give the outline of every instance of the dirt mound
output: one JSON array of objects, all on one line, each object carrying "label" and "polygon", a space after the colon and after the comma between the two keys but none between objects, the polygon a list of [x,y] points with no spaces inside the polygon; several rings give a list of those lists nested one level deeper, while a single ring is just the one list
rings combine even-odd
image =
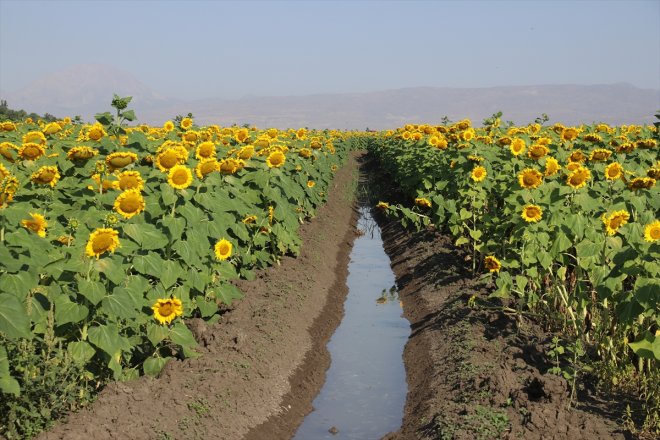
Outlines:
[{"label": "dirt mound", "polygon": [[420,439],[600,439],[625,439],[624,434],[615,421],[610,407],[579,404],[577,408],[569,408],[569,386],[562,377],[546,373],[550,365],[545,363],[551,337],[533,322],[516,320],[500,312],[468,308],[467,303],[472,295],[484,292],[484,287],[472,279],[460,251],[454,248],[448,238],[433,231],[413,233],[380,218],[386,251],[390,256],[405,314],[411,323],[412,333],[404,354],[409,388],[403,425],[400,431],[386,436],[387,440]]}]

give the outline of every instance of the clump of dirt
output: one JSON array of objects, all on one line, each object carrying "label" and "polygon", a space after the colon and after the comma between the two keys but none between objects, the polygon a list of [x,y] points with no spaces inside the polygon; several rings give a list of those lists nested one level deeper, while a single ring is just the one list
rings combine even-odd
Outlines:
[{"label": "clump of dirt", "polygon": [[548,373],[547,354],[552,336],[532,321],[512,317],[501,312],[468,307],[467,302],[475,293],[483,297],[487,291],[484,285],[478,283],[466,268],[465,256],[453,246],[450,239],[431,229],[420,232],[407,231],[397,224],[378,216],[386,251],[390,257],[405,315],[411,323],[412,333],[404,353],[409,388],[402,429],[386,436],[386,440],[429,439],[624,439],[627,435],[616,422],[615,402],[595,404],[596,398],[569,408],[569,385],[564,378]]},{"label": "clump of dirt", "polygon": [[237,282],[246,297],[232,306],[217,324],[209,327],[201,319],[187,322],[200,342],[200,358],[168,363],[157,379],[145,377],[130,382],[109,384],[100,394],[96,402],[86,409],[72,415],[39,438],[44,439],[228,439],[266,439],[289,438],[311,408],[311,402],[322,386],[329,359],[325,344],[343,316],[343,301],[347,293],[346,280],[349,255],[356,232],[355,226],[357,215],[353,201],[357,171],[356,158],[350,158],[348,164],[337,171],[327,204],[319,210],[316,218],[301,227],[303,243],[299,257],[283,257],[280,265],[258,273],[256,280]]}]

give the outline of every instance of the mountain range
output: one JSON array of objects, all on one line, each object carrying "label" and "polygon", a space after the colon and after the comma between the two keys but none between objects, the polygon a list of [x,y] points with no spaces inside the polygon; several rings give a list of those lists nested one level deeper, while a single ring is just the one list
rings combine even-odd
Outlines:
[{"label": "mountain range", "polygon": [[349,129],[390,129],[409,123],[438,123],[445,116],[453,121],[469,117],[476,124],[495,113],[502,110],[504,120],[510,120],[518,124],[526,124],[545,113],[550,117],[550,121],[573,125],[582,123],[603,122],[611,124],[634,124],[651,123],[655,120],[654,115],[660,108],[660,90],[639,88],[626,83],[595,85],[542,85],[475,88],[419,87],[361,93],[325,94],[298,96],[247,97],[239,99],[218,99],[187,100],[168,98],[157,93],[130,74],[115,68],[103,65],[80,65],[40,78],[22,89],[0,97],[8,101],[9,107],[39,113],[50,113],[59,117],[80,115],[85,121],[92,121],[95,113],[109,110],[113,93],[123,96],[134,96],[130,108],[134,109],[140,122],[159,125],[177,115],[193,114],[198,124],[239,125],[245,123],[262,127],[297,127]]}]

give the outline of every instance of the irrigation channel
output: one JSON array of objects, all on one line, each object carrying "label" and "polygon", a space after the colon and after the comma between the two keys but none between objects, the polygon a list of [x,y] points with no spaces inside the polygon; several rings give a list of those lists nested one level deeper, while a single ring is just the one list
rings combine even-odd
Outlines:
[{"label": "irrigation channel", "polygon": [[368,207],[361,206],[358,227],[364,233],[355,240],[350,259],[347,283],[349,290],[344,306],[345,316],[329,342],[328,347],[332,361],[323,387],[313,403],[314,410],[307,416],[294,436],[294,440],[340,439],[375,440],[400,427],[407,389],[402,353],[410,331],[409,323],[403,316],[395,285],[395,277],[390,267],[390,261],[384,250],[379,228],[372,216]]}]

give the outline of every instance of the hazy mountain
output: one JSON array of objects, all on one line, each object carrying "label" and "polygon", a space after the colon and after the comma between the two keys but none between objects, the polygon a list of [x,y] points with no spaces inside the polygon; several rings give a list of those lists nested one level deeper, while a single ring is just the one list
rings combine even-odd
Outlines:
[{"label": "hazy mountain", "polygon": [[290,127],[379,129],[394,128],[406,123],[438,123],[444,115],[453,120],[469,118],[477,124],[497,111],[502,111],[504,120],[511,120],[519,124],[531,122],[543,113],[548,114],[551,122],[570,124],[601,122],[615,124],[650,123],[654,121],[654,113],[660,109],[660,90],[640,89],[628,84],[590,85],[547,85],[477,88],[446,88],[420,87],[364,93],[326,94],[304,96],[248,97],[233,100],[211,99],[188,101],[170,99],[160,96],[129,74],[107,66],[88,65],[79,66],[40,79],[19,92],[7,96],[10,107],[63,116],[81,115],[85,120],[93,120],[94,113],[108,110],[113,93],[135,96],[130,108],[135,109],[140,122],[160,124],[176,115],[192,112],[198,123],[226,125],[247,123],[263,127]]},{"label": "hazy mountain", "polygon": [[12,93],[7,93],[2,98],[7,100],[10,108],[19,109],[42,114],[47,112],[60,117],[80,115],[86,120],[92,120],[95,113],[111,110],[110,103],[114,93],[123,96],[134,96],[130,107],[139,110],[146,110],[165,104],[171,105],[178,102],[159,95],[128,73],[107,65],[79,65],[40,78],[19,91]]}]

